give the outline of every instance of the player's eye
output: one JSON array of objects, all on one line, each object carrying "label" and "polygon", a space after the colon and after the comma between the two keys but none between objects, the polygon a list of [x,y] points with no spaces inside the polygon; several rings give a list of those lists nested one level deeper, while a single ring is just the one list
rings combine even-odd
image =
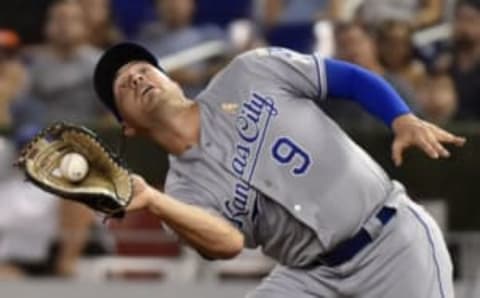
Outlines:
[{"label": "player's eye", "polygon": [[139,73],[143,74],[147,74],[148,72],[148,67],[144,66],[145,67],[140,68]]}]

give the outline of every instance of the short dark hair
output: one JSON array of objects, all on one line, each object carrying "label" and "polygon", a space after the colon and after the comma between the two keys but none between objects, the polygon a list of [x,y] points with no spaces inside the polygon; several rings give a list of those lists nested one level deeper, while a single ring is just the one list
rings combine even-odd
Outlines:
[{"label": "short dark hair", "polygon": [[390,20],[386,20],[379,25],[376,29],[375,32],[375,36],[377,40],[377,42],[380,42],[389,36],[391,30],[399,27],[406,30],[410,43],[410,44],[413,48],[413,45],[412,36],[414,32],[414,27],[413,29],[412,25],[407,22],[399,20],[395,20],[391,19]]}]

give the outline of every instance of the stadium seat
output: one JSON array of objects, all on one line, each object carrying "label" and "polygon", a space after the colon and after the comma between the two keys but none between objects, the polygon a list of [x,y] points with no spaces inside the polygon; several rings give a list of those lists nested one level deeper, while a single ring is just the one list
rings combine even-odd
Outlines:
[{"label": "stadium seat", "polygon": [[223,27],[227,26],[231,22],[236,19],[249,18],[251,13],[252,0],[232,0],[228,1],[220,0],[197,0],[197,7],[195,19],[195,24],[216,24]]},{"label": "stadium seat", "polygon": [[265,32],[265,35],[268,43],[272,46],[276,46],[289,48],[303,53],[311,53],[312,51],[315,39],[312,23],[299,23],[297,24],[291,24],[279,25],[271,28]]},{"label": "stadium seat", "polygon": [[164,229],[160,220],[149,212],[145,211],[133,212],[120,221],[111,221],[109,227],[115,237],[117,246],[117,255],[126,256],[144,256],[152,257],[156,256],[165,257],[176,257],[180,255],[180,248],[179,244],[174,237],[170,236]]},{"label": "stadium seat", "polygon": [[128,38],[133,38],[138,32],[138,31],[142,25],[151,21],[155,19],[155,14],[156,16],[153,0],[137,0],[133,1],[129,0],[112,0],[112,9],[116,24],[127,37]]},{"label": "stadium seat", "polygon": [[80,264],[77,277],[81,279],[96,280],[122,280],[126,279],[157,280],[190,280],[196,277],[197,259],[184,251],[175,237],[166,232],[158,218],[145,211],[131,212],[121,221],[113,220],[109,222],[109,229],[113,233],[116,244],[116,254],[112,256],[91,258],[84,258]]}]

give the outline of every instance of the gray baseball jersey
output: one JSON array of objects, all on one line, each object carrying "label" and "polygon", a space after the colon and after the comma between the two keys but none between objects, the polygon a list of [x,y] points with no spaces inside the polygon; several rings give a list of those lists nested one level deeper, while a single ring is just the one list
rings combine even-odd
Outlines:
[{"label": "gray baseball jersey", "polygon": [[198,98],[201,116],[201,130],[200,143],[179,156],[171,156],[165,191],[179,200],[205,208],[225,218],[238,227],[245,236],[246,246],[251,248],[261,246],[264,252],[290,268],[306,266],[321,254],[329,251],[362,228],[398,189],[381,168],[358,146],[317,106],[316,102],[325,99],[327,92],[326,78],[323,59],[315,55],[304,55],[282,48],[268,48],[251,51],[238,57],[216,76]]},{"label": "gray baseball jersey", "polygon": [[[250,246],[266,242],[255,233],[255,220],[262,211],[261,216],[270,216],[270,211],[259,210],[257,202],[258,196],[266,196],[285,209],[287,214],[315,232],[322,248],[318,254],[330,249],[342,240],[354,234],[377,208],[382,206],[393,185],[383,170],[316,106],[314,100],[325,98],[326,88],[322,59],[313,55],[307,56],[283,49],[271,48],[252,51],[237,58],[218,75],[198,98],[201,111],[201,144],[179,157],[172,157],[166,187],[167,193],[191,203],[202,205],[218,212],[240,228],[249,241]],[[267,234],[269,238],[279,238],[283,231],[276,229]]]}]

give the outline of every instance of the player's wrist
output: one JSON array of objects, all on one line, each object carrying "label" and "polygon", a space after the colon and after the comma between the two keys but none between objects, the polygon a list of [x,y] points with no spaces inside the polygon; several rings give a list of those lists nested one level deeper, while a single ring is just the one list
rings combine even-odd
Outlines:
[{"label": "player's wrist", "polygon": [[391,124],[392,129],[395,134],[399,134],[405,127],[412,123],[419,121],[419,119],[412,113],[407,113],[396,117],[392,122],[392,126]]},{"label": "player's wrist", "polygon": [[161,214],[162,204],[164,194],[161,192],[151,187],[149,187],[147,198],[146,208],[152,213],[156,215],[160,215]]}]

